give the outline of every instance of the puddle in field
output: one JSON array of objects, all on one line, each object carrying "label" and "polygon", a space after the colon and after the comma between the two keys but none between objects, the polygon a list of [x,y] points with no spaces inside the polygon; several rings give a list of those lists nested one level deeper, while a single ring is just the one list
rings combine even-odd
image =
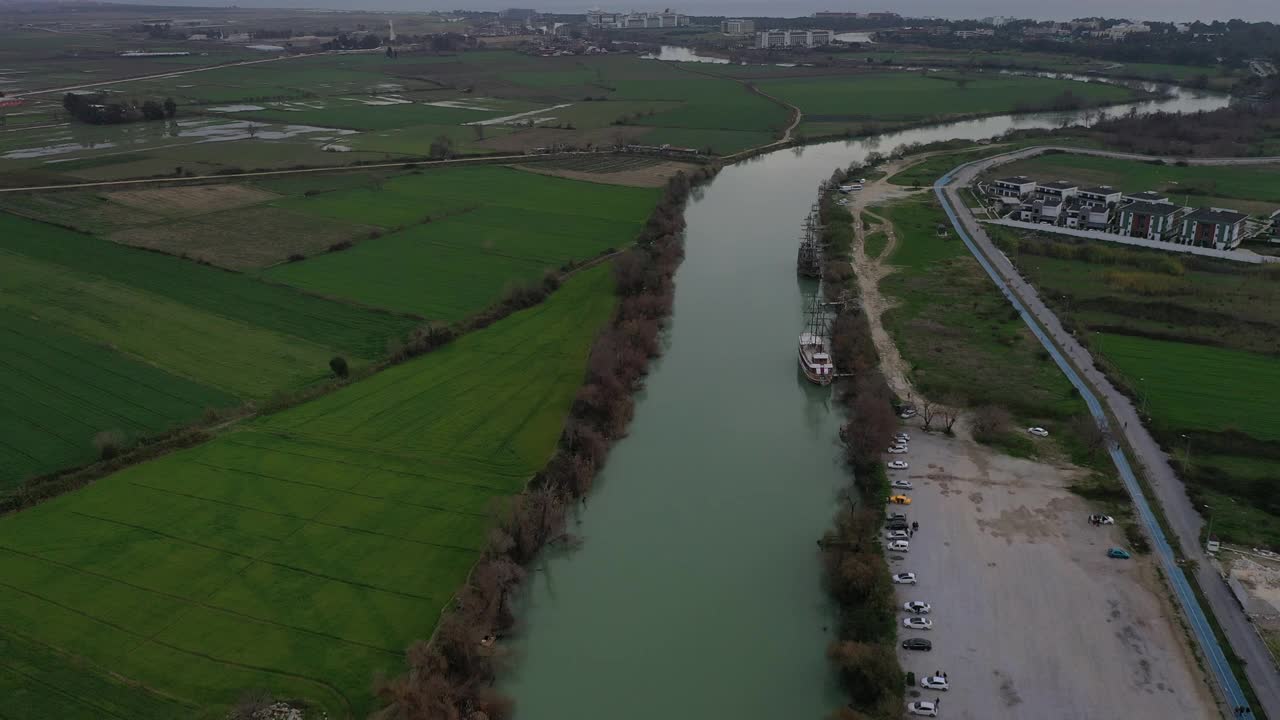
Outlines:
[{"label": "puddle in field", "polygon": [[373,85],[371,89],[378,92],[399,92],[405,89],[404,85],[396,83],[380,83]]},{"label": "puddle in field", "polygon": [[259,111],[267,109],[257,105],[240,104],[238,105],[227,105],[206,107],[207,111],[216,112],[231,113],[253,111]]},{"label": "puddle in field", "polygon": [[286,48],[282,46],[266,44],[245,45],[246,48],[265,52],[273,52],[284,51]]},{"label": "puddle in field", "polygon": [[446,108],[470,110],[492,112],[497,110],[497,107],[488,106],[483,104],[484,98],[477,98],[468,100],[449,100],[428,102],[423,104],[431,106]]},{"label": "puddle in field", "polygon": [[274,142],[312,135],[319,142],[328,142],[344,136],[355,135],[359,131],[297,124],[276,125],[214,118],[194,118],[175,122],[159,123],[140,123],[127,126],[101,127],[75,125],[39,136],[38,141],[25,147],[17,147],[0,154],[0,160],[25,160],[51,157],[45,163],[58,163],[81,158],[89,154],[85,152],[130,147],[138,148],[170,146],[177,140],[179,145],[254,139]]}]

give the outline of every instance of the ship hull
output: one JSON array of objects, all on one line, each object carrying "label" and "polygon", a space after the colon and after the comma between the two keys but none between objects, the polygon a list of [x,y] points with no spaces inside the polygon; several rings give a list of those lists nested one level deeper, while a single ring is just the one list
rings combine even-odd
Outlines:
[{"label": "ship hull", "polygon": [[818,368],[806,354],[802,348],[798,352],[798,360],[800,368],[807,379],[811,382],[820,386],[827,386],[832,383],[833,377],[831,373],[823,374],[819,373]]}]

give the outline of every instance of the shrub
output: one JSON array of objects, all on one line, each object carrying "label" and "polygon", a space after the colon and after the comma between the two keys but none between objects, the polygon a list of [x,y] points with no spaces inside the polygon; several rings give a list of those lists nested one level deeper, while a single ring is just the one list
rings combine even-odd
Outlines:
[{"label": "shrub", "polygon": [[124,450],[125,442],[125,438],[123,434],[116,430],[98,432],[92,439],[92,443],[101,460],[109,460],[115,458]]},{"label": "shrub", "polygon": [[341,356],[334,356],[329,362],[329,366],[336,377],[345,378],[349,377],[349,368],[347,360]]}]

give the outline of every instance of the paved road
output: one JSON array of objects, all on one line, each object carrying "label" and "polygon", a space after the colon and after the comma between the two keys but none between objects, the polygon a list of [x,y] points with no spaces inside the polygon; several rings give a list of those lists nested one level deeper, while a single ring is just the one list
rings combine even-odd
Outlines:
[{"label": "paved road", "polygon": [[[1222,579],[1212,568],[1198,541],[1202,522],[1171,465],[1168,456],[1142,424],[1132,403],[1097,370],[1087,350],[1064,330],[1057,318],[1039,298],[1035,288],[1023,280],[1012,263],[998,250],[958,195],[958,190],[990,167],[1045,152],[1050,148],[1038,147],[998,156],[962,166],[940,181],[936,189],[954,212],[957,229],[970,238],[993,271],[1040,326],[1060,352],[1115,417],[1162,509],[1183,555],[1198,564],[1196,580],[1236,654],[1246,663],[1246,674],[1264,709],[1280,710],[1280,678],[1269,652]],[[1276,162],[1279,158],[1188,158],[1190,164],[1211,165],[1243,165]],[[1228,667],[1213,667],[1228,699],[1239,692]],[[1145,156],[1099,151],[1079,151],[1085,154],[1140,160],[1153,159]],[[1214,666],[1216,641],[1206,642],[1201,632],[1197,633],[1204,651]],[[1187,612],[1195,630],[1198,605],[1192,597]],[[1140,488],[1134,501],[1144,506]],[[1227,702],[1242,704],[1242,697]],[[1163,535],[1157,526],[1153,535]],[[1060,148],[1074,153],[1076,149]]]}]

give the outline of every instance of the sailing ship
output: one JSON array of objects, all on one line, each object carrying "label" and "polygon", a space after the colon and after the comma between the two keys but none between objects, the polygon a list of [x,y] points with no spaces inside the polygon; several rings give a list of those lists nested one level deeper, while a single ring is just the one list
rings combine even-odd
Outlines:
[{"label": "sailing ship", "polygon": [[831,354],[826,313],[819,297],[815,296],[810,300],[806,309],[806,321],[804,329],[799,337],[798,358],[800,366],[807,379],[816,384],[824,386],[831,384],[834,378],[835,369]]},{"label": "sailing ship", "polygon": [[814,278],[820,278],[822,273],[822,257],[820,241],[821,230],[818,218],[818,209],[815,204],[806,219],[797,258],[797,272],[802,276]]}]

